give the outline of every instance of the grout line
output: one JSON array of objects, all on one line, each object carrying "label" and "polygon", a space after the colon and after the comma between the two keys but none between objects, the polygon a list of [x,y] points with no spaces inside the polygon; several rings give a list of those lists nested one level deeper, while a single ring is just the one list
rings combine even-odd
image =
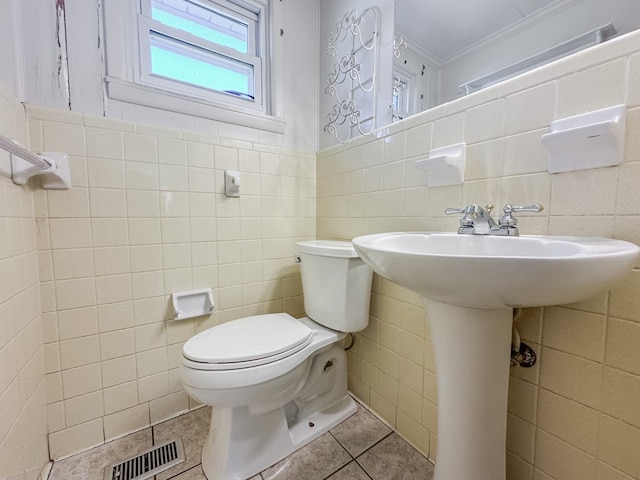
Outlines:
[{"label": "grout line", "polygon": [[151,431],[151,440],[152,446],[155,445],[156,441],[155,436],[155,426],[153,425],[149,427]]},{"label": "grout line", "polygon": [[367,472],[364,466],[360,464],[357,460],[354,460],[356,463],[361,469],[369,479],[374,480],[372,476]]},{"label": "grout line", "polygon": [[354,458],[353,460],[344,465],[337,470],[326,477],[322,480],[328,480],[332,476],[341,471],[347,468],[350,464],[354,463],[364,472],[368,479],[373,480],[373,479],[365,470]]},{"label": "grout line", "polygon": [[395,433],[397,433],[396,432],[392,430],[383,437],[377,441],[358,455],[354,460],[356,460],[370,450]]},{"label": "grout line", "polygon": [[[167,479],[167,480],[171,480],[174,479],[180,475],[181,475],[184,473],[189,472],[199,467],[201,467],[201,463],[197,463],[199,464],[195,465],[192,467],[183,471],[179,472],[172,476]],[[159,476],[154,476],[154,479],[157,479],[158,477]]]},{"label": "grout line", "polygon": [[346,446],[342,444],[338,438],[329,430],[327,433],[331,436],[346,453],[350,456],[353,461],[355,458],[348,450]]}]

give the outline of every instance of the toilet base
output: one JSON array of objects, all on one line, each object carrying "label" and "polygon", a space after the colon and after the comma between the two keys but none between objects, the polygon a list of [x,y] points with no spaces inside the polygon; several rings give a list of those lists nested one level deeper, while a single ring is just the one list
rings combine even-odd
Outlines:
[{"label": "toilet base", "polygon": [[292,422],[287,421],[285,407],[257,415],[249,414],[248,407],[213,409],[209,434],[203,447],[202,460],[202,468],[208,480],[246,480],[278,462],[308,443],[325,433],[356,412],[357,408],[354,400],[348,394],[322,410],[312,413],[308,416]]},{"label": "toilet base", "polygon": [[[276,463],[329,430],[357,411],[355,401],[347,394],[347,358],[343,347],[336,342],[322,348],[307,360],[302,371],[286,377],[290,387],[284,390],[292,396],[283,395],[278,403],[273,400],[278,398],[274,392],[247,405],[226,407],[213,405],[211,423],[208,436],[203,447],[202,467],[208,480],[245,480]],[[276,388],[282,388],[281,382],[275,382]]]}]

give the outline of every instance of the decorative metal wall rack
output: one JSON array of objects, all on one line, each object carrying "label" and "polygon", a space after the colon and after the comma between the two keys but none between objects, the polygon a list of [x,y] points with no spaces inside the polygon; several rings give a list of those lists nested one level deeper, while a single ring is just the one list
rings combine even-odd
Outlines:
[{"label": "decorative metal wall rack", "polygon": [[329,35],[328,45],[324,53],[337,59],[327,77],[325,93],[334,97],[334,103],[327,117],[327,122],[323,128],[326,133],[333,134],[339,143],[345,143],[358,134],[367,135],[372,133],[376,126],[377,93],[376,89],[379,57],[380,10],[376,7],[369,7],[359,15],[357,9],[347,12]]}]

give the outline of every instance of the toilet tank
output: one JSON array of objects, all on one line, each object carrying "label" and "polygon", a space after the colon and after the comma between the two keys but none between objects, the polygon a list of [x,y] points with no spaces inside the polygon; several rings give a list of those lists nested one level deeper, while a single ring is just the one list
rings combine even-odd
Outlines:
[{"label": "toilet tank", "polygon": [[371,268],[362,261],[350,242],[340,241],[317,240],[297,243],[300,262],[305,311],[306,315],[316,322],[332,329],[344,332],[355,332],[363,329],[368,325],[372,274]]}]

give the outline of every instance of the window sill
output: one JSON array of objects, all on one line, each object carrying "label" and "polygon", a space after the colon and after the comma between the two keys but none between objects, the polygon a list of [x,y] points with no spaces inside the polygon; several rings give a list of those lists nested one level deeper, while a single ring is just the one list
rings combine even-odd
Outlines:
[{"label": "window sill", "polygon": [[283,119],[256,112],[206,101],[207,100],[199,100],[147,86],[143,86],[111,77],[106,78],[108,96],[112,99],[134,104],[146,106],[199,117],[280,134],[284,133],[285,123]]}]

